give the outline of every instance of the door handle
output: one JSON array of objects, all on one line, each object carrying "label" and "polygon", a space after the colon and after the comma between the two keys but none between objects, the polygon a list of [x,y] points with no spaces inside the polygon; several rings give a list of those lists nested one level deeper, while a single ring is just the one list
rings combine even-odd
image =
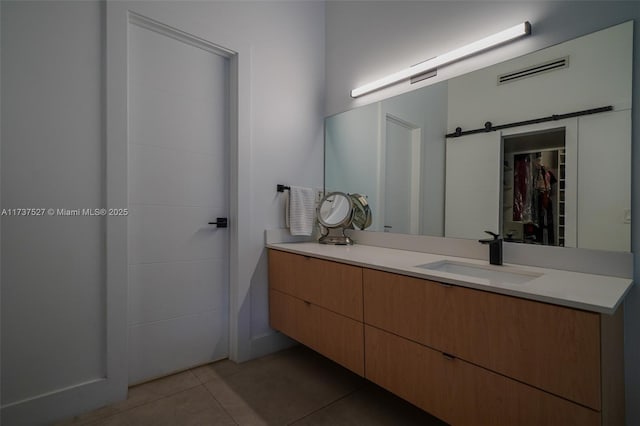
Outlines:
[{"label": "door handle", "polygon": [[228,219],[226,218],[222,218],[218,217],[215,222],[208,222],[209,225],[216,225],[218,229],[219,228],[227,228],[228,226]]}]

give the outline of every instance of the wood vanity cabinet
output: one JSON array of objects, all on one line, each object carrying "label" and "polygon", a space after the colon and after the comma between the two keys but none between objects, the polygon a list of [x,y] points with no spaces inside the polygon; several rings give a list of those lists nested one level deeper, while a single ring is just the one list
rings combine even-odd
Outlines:
[{"label": "wood vanity cabinet", "polygon": [[271,326],[330,358],[447,422],[456,425],[624,425],[623,341],[622,309],[610,316],[545,303],[323,260],[269,249],[270,315]]},{"label": "wood vanity cabinet", "polygon": [[[624,423],[624,404],[622,344],[622,309],[610,316],[411,277],[367,269],[363,273],[366,371],[366,377],[395,393],[412,392],[403,388],[410,379],[427,386],[443,387],[457,403],[453,410],[417,391],[410,401],[448,422],[455,424],[504,424],[611,425]],[[429,371],[398,372],[393,374],[405,378],[389,382],[387,370],[396,371],[396,363],[409,364],[402,357],[424,358],[439,366],[432,369],[446,372],[446,377],[441,384],[439,374]],[[388,355],[389,345],[402,346],[393,358]],[[475,422],[471,416],[465,420],[464,413],[474,413]],[[443,414],[436,413],[436,409],[443,410]]]},{"label": "wood vanity cabinet", "polygon": [[364,377],[364,342],[362,294],[362,268],[269,249],[269,303],[271,327],[304,344],[358,374]]},{"label": "wood vanity cabinet", "polygon": [[428,412],[452,425],[534,425],[583,426],[600,424],[599,413],[501,375],[388,332],[366,325],[365,330],[366,374],[367,378]]}]

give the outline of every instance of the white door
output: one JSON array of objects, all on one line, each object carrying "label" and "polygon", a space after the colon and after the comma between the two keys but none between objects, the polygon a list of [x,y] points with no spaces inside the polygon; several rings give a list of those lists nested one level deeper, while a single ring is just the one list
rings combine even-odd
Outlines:
[{"label": "white door", "polygon": [[595,249],[617,251],[627,251],[631,249],[630,233],[631,209],[631,147],[628,142],[631,137],[631,110],[623,110],[614,112],[578,117],[578,180],[577,235],[577,247]]},{"label": "white door", "polygon": [[128,324],[129,383],[133,384],[228,356],[229,278],[228,267],[228,230],[207,223],[228,215],[228,145],[229,60],[215,49],[180,32],[154,26],[138,18],[129,24],[129,300]]},{"label": "white door", "polygon": [[486,230],[496,233],[500,233],[500,203],[502,166],[501,161],[501,132],[489,132],[447,139],[446,148],[445,237],[460,238],[487,238]]},{"label": "white door", "polygon": [[420,132],[419,127],[387,114],[386,121],[385,175],[384,210],[384,229],[388,232],[411,234],[419,234],[420,158]]}]

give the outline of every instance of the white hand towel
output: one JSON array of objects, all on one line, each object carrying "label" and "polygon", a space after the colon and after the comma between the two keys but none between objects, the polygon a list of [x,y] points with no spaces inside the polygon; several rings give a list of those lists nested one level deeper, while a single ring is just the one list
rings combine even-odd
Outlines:
[{"label": "white hand towel", "polygon": [[285,227],[288,228],[290,227],[290,219],[289,215],[290,209],[290,198],[289,191],[285,191],[284,195],[285,205],[284,212],[285,210]]},{"label": "white hand towel", "polygon": [[289,227],[291,235],[296,235],[311,236],[313,231],[313,227],[315,219],[315,197],[314,190],[310,188],[290,186],[289,197]]}]

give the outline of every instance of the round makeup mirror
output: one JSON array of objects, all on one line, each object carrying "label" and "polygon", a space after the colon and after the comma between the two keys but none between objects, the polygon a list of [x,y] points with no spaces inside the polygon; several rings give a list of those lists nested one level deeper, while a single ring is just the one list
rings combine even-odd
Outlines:
[{"label": "round makeup mirror", "polygon": [[348,195],[341,192],[333,192],[326,195],[322,200],[318,209],[318,219],[321,224],[327,228],[346,227],[350,225],[353,217],[353,205],[351,199]]},{"label": "round makeup mirror", "polygon": [[340,192],[330,192],[322,200],[318,208],[318,222],[320,223],[322,231],[322,236],[319,240],[320,243],[327,244],[348,245],[353,244],[351,238],[345,235],[344,229],[353,229],[354,225],[363,230],[371,224],[371,212],[365,197],[359,194],[347,194]]},{"label": "round makeup mirror", "polygon": [[322,226],[322,236],[319,240],[320,243],[327,244],[347,245],[354,244],[352,240],[344,234],[344,229],[350,227],[352,223],[354,213],[352,200],[347,194],[340,192],[333,192],[327,194],[322,200],[318,208],[318,221]]},{"label": "round makeup mirror", "polygon": [[370,226],[372,222],[372,215],[371,210],[368,204],[366,197],[360,194],[355,193],[348,196],[352,199],[353,205],[354,214],[352,223],[359,229],[363,230]]}]

